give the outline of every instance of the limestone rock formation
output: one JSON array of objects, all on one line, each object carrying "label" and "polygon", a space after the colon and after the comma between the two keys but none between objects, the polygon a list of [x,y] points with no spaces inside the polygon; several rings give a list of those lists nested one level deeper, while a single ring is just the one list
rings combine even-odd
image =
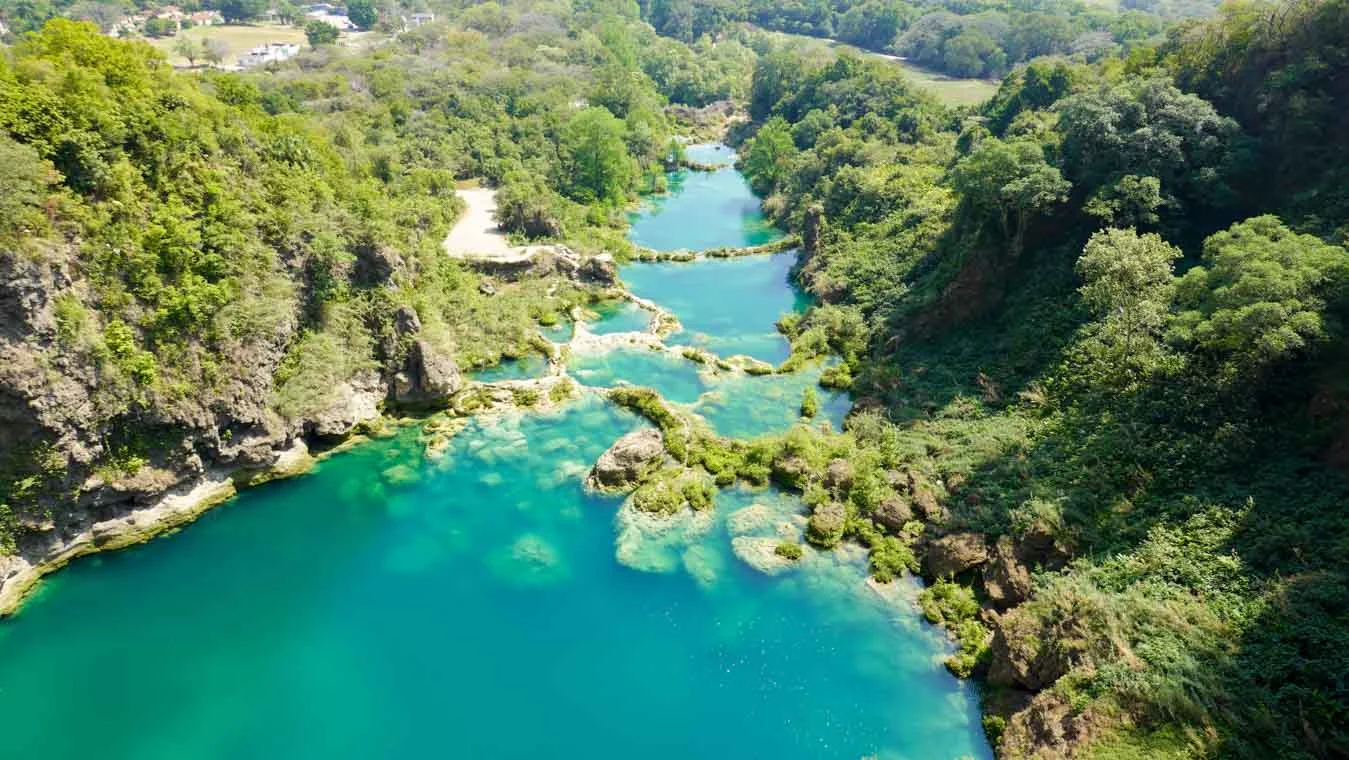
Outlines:
[{"label": "limestone rock formation", "polygon": [[1021,604],[1029,598],[1032,587],[1030,572],[1026,565],[1019,557],[1011,537],[1001,536],[993,547],[990,558],[983,568],[983,588],[986,596],[995,608],[1002,610]]},{"label": "limestone rock formation", "polygon": [[897,533],[904,529],[905,524],[913,520],[913,511],[907,500],[898,496],[888,498],[878,505],[872,515],[873,520],[892,533]]},{"label": "limestone rock formation", "polygon": [[588,475],[586,483],[589,487],[599,490],[627,490],[633,488],[658,468],[664,459],[665,453],[663,437],[659,429],[647,428],[630,433],[620,438],[601,455]]},{"label": "limestone rock formation", "polygon": [[984,533],[957,533],[941,537],[931,542],[928,547],[925,559],[925,568],[928,574],[936,578],[948,578],[985,563],[989,556]]},{"label": "limestone rock formation", "polygon": [[337,438],[347,435],[356,425],[380,418],[379,401],[384,397],[385,387],[375,371],[365,371],[350,379],[339,384],[334,393],[331,403],[305,423],[305,430],[307,434],[323,438]]},{"label": "limestone rock formation", "polygon": [[1051,685],[1071,669],[1075,659],[1060,631],[1047,629],[1033,613],[1023,608],[1015,608],[993,619],[993,636],[991,641],[988,680],[993,685],[1016,687],[1037,692]]},{"label": "limestone rock formation", "polygon": [[431,408],[445,405],[451,396],[465,385],[458,367],[453,358],[424,339],[416,339],[410,348],[402,370],[394,375],[392,392],[393,400],[401,406],[416,408]]},{"label": "limestone rock formation", "polygon": [[851,488],[855,475],[853,465],[845,459],[834,459],[828,465],[823,480],[824,485],[837,493],[844,493]]}]

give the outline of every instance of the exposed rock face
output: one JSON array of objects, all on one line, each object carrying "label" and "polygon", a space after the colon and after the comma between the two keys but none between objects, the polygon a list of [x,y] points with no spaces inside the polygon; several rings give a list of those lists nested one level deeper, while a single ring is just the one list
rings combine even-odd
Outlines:
[{"label": "exposed rock face", "polygon": [[800,489],[803,485],[808,472],[808,465],[802,458],[791,456],[774,461],[772,467],[772,479],[784,488]]},{"label": "exposed rock face", "polygon": [[905,524],[913,520],[913,512],[909,503],[901,497],[895,496],[883,501],[875,510],[872,515],[873,520],[892,533],[898,533],[904,528]]},{"label": "exposed rock face", "polygon": [[824,209],[822,204],[815,203],[808,206],[805,213],[802,234],[802,247],[804,256],[808,261],[820,252],[824,218]]},{"label": "exposed rock face", "polygon": [[1019,760],[1025,758],[1050,759],[1078,757],[1080,751],[1100,735],[1101,727],[1112,722],[1108,719],[1104,719],[1091,709],[1079,712],[1061,696],[1048,692],[1036,695],[1028,707],[1013,714],[1004,729],[999,747],[999,755],[1010,760]]},{"label": "exposed rock face", "polygon": [[1017,555],[1012,539],[1007,536],[1001,536],[993,547],[989,560],[983,569],[983,586],[985,594],[995,608],[1002,610],[1021,604],[1029,598],[1032,587],[1030,571]]},{"label": "exposed rock face", "polygon": [[665,453],[662,433],[656,429],[650,428],[632,432],[622,437],[600,456],[587,478],[586,485],[599,490],[625,490],[633,488],[660,466],[664,459]]},{"label": "exposed rock face", "polygon": [[1033,613],[1022,608],[1014,608],[993,620],[993,635],[990,648],[989,682],[995,685],[1017,687],[1032,691],[1039,691],[1051,685],[1070,670],[1074,663],[1075,656],[1064,647],[1061,632],[1046,628]]},{"label": "exposed rock face", "polygon": [[931,542],[928,547],[925,559],[925,570],[932,576],[938,578],[948,578],[985,563],[989,558],[985,535],[978,533],[957,533],[941,537]]},{"label": "exposed rock face", "polygon": [[528,277],[560,276],[591,284],[613,285],[618,282],[617,265],[608,253],[586,258],[562,245],[549,244],[516,248],[505,254],[489,256],[469,256],[464,261],[478,271],[507,282],[513,282]]},{"label": "exposed rock face", "polygon": [[403,406],[417,408],[428,408],[444,406],[453,394],[465,386],[459,369],[453,358],[424,339],[417,339],[412,344],[402,371],[395,375],[392,388],[394,401]]},{"label": "exposed rock face", "polygon": [[853,465],[845,459],[836,459],[831,461],[827,467],[823,480],[824,485],[837,493],[844,493],[851,488],[855,475]]},{"label": "exposed rock face", "polygon": [[602,254],[584,259],[578,271],[578,276],[582,281],[610,286],[615,285],[618,281],[618,269],[612,256],[608,254]]},{"label": "exposed rock face", "polygon": [[[211,355],[219,368],[212,384],[180,397],[151,396],[133,405],[127,399],[141,391],[128,373],[101,360],[86,345],[88,337],[106,333],[105,315],[91,308],[74,337],[60,335],[57,313],[62,298],[87,305],[91,298],[74,265],[73,252],[54,248],[34,257],[0,250],[0,455],[0,480],[3,485],[33,476],[42,483],[11,506],[18,526],[15,553],[0,559],[0,615],[8,613],[37,578],[74,556],[141,540],[187,520],[232,493],[235,482],[251,483],[304,469],[289,460],[290,452],[303,451],[302,436],[338,437],[379,413],[378,403],[388,395],[387,383],[376,371],[363,372],[335,386],[330,405],[305,419],[285,420],[274,411],[276,372],[299,330],[300,303],[297,299],[272,312],[268,324],[243,336],[222,335],[192,348]],[[414,346],[417,386],[439,392],[461,384],[454,365]],[[358,252],[359,275],[372,281],[388,280],[403,265],[395,252],[370,248]],[[404,306],[393,315],[398,340],[410,340],[422,327],[415,311]],[[105,466],[119,441],[133,441],[137,462],[124,470]]]},{"label": "exposed rock face", "polygon": [[828,502],[815,508],[807,523],[806,537],[811,543],[824,548],[830,548],[837,545],[842,539],[846,518],[846,509],[844,505],[838,502]]},{"label": "exposed rock face", "polygon": [[346,436],[357,424],[380,418],[379,401],[385,397],[386,389],[375,371],[366,371],[339,385],[335,391],[333,401],[325,408],[305,423],[305,433],[322,438],[333,438]]},{"label": "exposed rock face", "polygon": [[368,286],[386,284],[398,273],[406,269],[406,265],[401,256],[394,250],[385,246],[373,245],[361,245],[356,248],[356,257],[354,271],[356,282]]},{"label": "exposed rock face", "polygon": [[398,335],[412,335],[420,332],[422,326],[418,315],[416,311],[413,307],[406,305],[402,305],[397,308],[394,315],[394,324],[395,330]]}]

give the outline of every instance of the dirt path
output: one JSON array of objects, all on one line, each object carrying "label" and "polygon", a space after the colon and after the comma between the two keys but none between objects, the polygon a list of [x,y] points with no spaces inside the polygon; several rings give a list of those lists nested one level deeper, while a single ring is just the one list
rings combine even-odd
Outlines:
[{"label": "dirt path", "polygon": [[467,203],[467,209],[443,242],[443,247],[451,256],[462,257],[470,254],[480,256],[516,256],[520,250],[510,246],[506,236],[499,231],[493,216],[496,207],[495,190],[482,188],[461,190],[456,193]]}]

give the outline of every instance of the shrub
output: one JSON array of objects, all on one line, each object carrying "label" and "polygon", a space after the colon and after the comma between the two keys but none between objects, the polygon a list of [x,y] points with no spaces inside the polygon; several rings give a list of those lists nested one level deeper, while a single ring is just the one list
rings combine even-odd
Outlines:
[{"label": "shrub", "polygon": [[817,393],[813,387],[807,387],[803,393],[800,409],[801,416],[807,418],[813,418],[819,413],[819,402]]},{"label": "shrub", "polygon": [[775,547],[774,552],[776,555],[792,561],[799,561],[804,555],[804,551],[801,545],[797,543],[784,541],[780,543]]},{"label": "shrub", "polygon": [[823,548],[832,548],[838,545],[843,537],[847,514],[844,505],[838,502],[828,501],[818,506],[812,513],[807,524],[806,538],[812,543]]}]

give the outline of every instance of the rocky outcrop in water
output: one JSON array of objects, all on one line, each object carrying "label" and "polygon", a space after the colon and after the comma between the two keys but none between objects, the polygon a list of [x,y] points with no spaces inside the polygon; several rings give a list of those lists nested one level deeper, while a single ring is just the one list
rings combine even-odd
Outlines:
[{"label": "rocky outcrop in water", "polygon": [[665,457],[664,441],[660,430],[650,428],[632,432],[620,438],[600,456],[586,479],[586,486],[597,490],[614,491],[630,490],[659,468]]},{"label": "rocky outcrop in water", "polygon": [[399,406],[420,409],[445,407],[452,395],[464,387],[465,383],[457,365],[449,354],[424,339],[417,339],[412,343],[402,370],[394,375],[392,386],[392,398]]}]

